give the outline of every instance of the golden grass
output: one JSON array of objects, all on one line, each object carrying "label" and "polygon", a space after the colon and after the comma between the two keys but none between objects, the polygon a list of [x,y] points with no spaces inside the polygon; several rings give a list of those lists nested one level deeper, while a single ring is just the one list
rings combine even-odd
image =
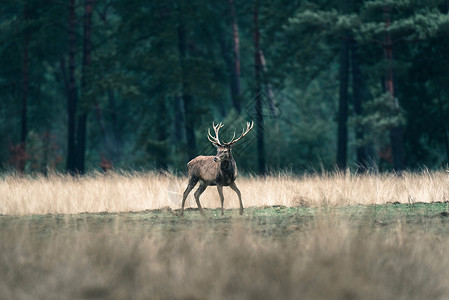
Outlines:
[{"label": "golden grass", "polygon": [[[131,173],[125,174],[114,173],[106,175],[95,174],[84,177],[73,177],[65,175],[54,174],[47,177],[39,176],[22,177],[18,176],[4,176],[0,181],[0,214],[9,215],[42,214],[71,214],[83,212],[113,212],[138,211],[168,207],[175,209],[180,208],[182,195],[187,183],[187,178],[170,175],[160,175],[152,173]],[[239,177],[236,182],[242,193],[244,206],[270,206],[274,205],[293,206],[339,206],[359,204],[383,204],[389,202],[407,203],[412,202],[433,202],[449,200],[449,174],[443,171],[435,172],[426,171],[419,173],[405,173],[401,176],[389,174],[371,175],[339,174],[311,175],[300,177],[293,177],[286,175],[276,175],[264,177]],[[220,201],[215,187],[209,187],[201,197],[202,207],[213,208],[219,207]],[[237,195],[228,188],[224,188],[225,208],[238,208]],[[196,207],[192,191],[187,201],[187,206]]]}]

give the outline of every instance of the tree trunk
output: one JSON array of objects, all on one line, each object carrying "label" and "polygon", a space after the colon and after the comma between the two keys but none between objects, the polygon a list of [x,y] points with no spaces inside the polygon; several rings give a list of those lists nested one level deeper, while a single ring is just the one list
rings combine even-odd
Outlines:
[{"label": "tree trunk", "polygon": [[184,109],[185,116],[184,119],[185,129],[187,144],[187,150],[188,160],[193,159],[197,155],[195,135],[194,132],[194,123],[195,117],[194,108],[193,97],[190,93],[190,90],[187,78],[187,74],[185,65],[185,61],[187,57],[186,36],[185,27],[181,15],[183,11],[179,11],[178,34],[178,49],[179,53],[180,65],[182,77],[181,82],[181,90]]},{"label": "tree trunk", "polygon": [[349,71],[349,42],[347,38],[344,38],[342,42],[341,52],[340,73],[339,103],[338,124],[337,156],[337,166],[339,170],[345,172],[347,165],[347,131],[348,109],[348,93]]},{"label": "tree trunk", "polygon": [[76,152],[76,170],[81,174],[85,173],[85,154],[86,144],[87,122],[87,107],[88,105],[86,97],[88,86],[88,79],[89,69],[91,62],[91,25],[93,5],[93,0],[85,0],[84,5],[84,21],[83,28],[84,32],[83,49],[83,54],[82,73],[81,84],[82,104],[79,108],[79,116],[77,121],[78,125],[76,139],[77,137]]},{"label": "tree trunk", "polygon": [[[76,164],[75,168],[77,173],[82,174],[86,173],[85,172],[85,154],[86,142],[87,120],[87,113],[85,112],[80,112],[79,116],[77,118],[77,122],[76,145],[76,160],[75,164]],[[84,107],[83,110],[85,109]]]},{"label": "tree trunk", "polygon": [[[268,80],[267,81],[268,76],[264,76],[264,82],[268,97],[268,106],[270,113],[272,117],[277,117],[278,113],[276,105],[274,99],[274,93],[271,85]],[[264,75],[268,75],[268,69],[267,67],[265,58],[262,50],[259,50],[259,56],[260,62]]]},{"label": "tree trunk", "polygon": [[[23,56],[22,61],[22,96],[21,119],[21,130],[20,145],[19,145],[21,153],[26,154],[26,140],[28,132],[27,108],[28,104],[29,86],[29,36],[28,23],[29,19],[28,8],[25,3],[24,14],[25,27],[24,34]],[[18,165],[18,172],[25,172],[25,165],[26,161],[25,159],[21,159]]]},{"label": "tree trunk", "polygon": [[259,13],[258,6],[259,5],[258,0],[255,0],[254,15],[254,44],[255,50],[254,54],[255,76],[255,86],[256,108],[255,106],[256,114],[256,125],[257,129],[256,136],[257,140],[258,170],[259,174],[262,175],[266,174],[265,148],[264,141],[264,126],[262,100],[262,88],[261,71],[262,67],[260,57],[260,36],[258,14]]},{"label": "tree trunk", "polygon": [[156,167],[161,170],[168,170],[169,159],[169,150],[167,146],[167,138],[169,134],[167,130],[168,126],[168,121],[169,119],[165,100],[163,95],[156,99],[155,109],[159,118],[159,119],[156,123],[157,140],[162,150],[159,153],[156,163]]},{"label": "tree trunk", "polygon": [[185,139],[185,130],[181,130],[186,126],[184,125],[185,121],[185,115],[183,101],[181,96],[177,96],[175,100],[175,109],[173,126],[172,130],[174,139],[174,142],[181,141]]},{"label": "tree trunk", "polygon": [[239,37],[239,30],[236,15],[234,0],[229,0],[230,11],[231,15],[233,36],[232,42],[233,48],[233,65],[231,73],[231,96],[234,108],[240,115],[241,109],[241,98],[240,75],[240,50],[239,46],[240,42]]},{"label": "tree trunk", "polygon": [[[229,52],[228,45],[226,41],[226,37],[225,32],[224,30],[220,30],[222,31],[216,36],[218,36],[218,40],[220,47],[222,56],[227,69],[227,70],[231,76],[229,84],[230,90],[230,94],[233,107],[238,111],[238,107],[236,107],[236,105],[234,97],[235,94],[234,89],[234,81],[233,74],[234,70],[232,57],[231,56]],[[220,115],[224,118],[226,115],[226,108],[225,103],[221,102],[217,104],[219,109]],[[219,30],[221,29],[220,27]]]},{"label": "tree trunk", "polygon": [[[232,39],[232,53],[231,53],[227,38],[226,31],[219,27],[220,32],[218,35],[218,40],[221,50],[224,62],[230,75],[230,94],[233,107],[239,115],[241,112],[241,98],[240,75],[240,61],[239,38],[239,31],[236,16],[234,0],[229,0],[229,6],[232,25],[232,30],[233,34]],[[222,116],[226,115],[226,110],[224,104],[219,104],[220,112]]]},{"label": "tree trunk", "polygon": [[[361,117],[363,112],[362,105],[363,98],[362,93],[362,76],[360,68],[359,56],[358,49],[358,45],[356,41],[352,39],[351,44],[351,58],[352,80],[353,102],[355,115],[358,117]],[[365,145],[359,145],[356,150],[356,156],[357,164],[358,168],[362,171],[366,170],[368,166],[366,147]],[[357,127],[355,130],[356,140],[359,142],[363,140],[364,134],[363,128]]]},{"label": "tree trunk", "polygon": [[267,92],[268,100],[267,102],[271,117],[274,118],[274,126],[272,126],[272,131],[275,137],[273,151],[274,151],[273,156],[275,160],[276,164],[276,169],[279,170],[280,168],[280,150],[281,144],[279,140],[281,136],[279,122],[279,111],[277,106],[275,102],[275,98],[273,90],[271,85],[268,79],[268,70],[265,58],[262,49],[259,52],[259,57],[262,70],[263,70],[265,87]]},{"label": "tree trunk", "polygon": [[75,27],[76,23],[75,8],[75,0],[70,0],[69,9],[69,39],[68,78],[67,104],[68,112],[68,119],[67,164],[67,171],[70,173],[76,173],[76,143],[75,139],[76,121],[77,95],[75,77],[75,58],[76,36]]},{"label": "tree trunk", "polygon": [[[385,38],[383,46],[384,53],[384,57],[387,63],[385,78],[385,90],[390,96],[393,103],[393,113],[397,113],[399,110],[399,104],[397,100],[394,95],[393,65],[393,44],[388,30],[385,34]],[[402,172],[404,168],[403,141],[403,127],[400,125],[395,125],[390,131],[390,141],[392,150],[393,162],[393,169],[398,172]],[[390,8],[386,7],[384,10],[384,16],[385,20],[386,28],[390,27],[391,22],[390,15]]]},{"label": "tree trunk", "polygon": [[444,141],[446,151],[446,155],[447,163],[449,163],[449,140],[447,130],[447,122],[445,117],[444,116],[444,112],[443,105],[441,99],[441,95],[439,98],[438,96],[439,113],[440,111],[441,122],[443,131]]},{"label": "tree trunk", "polygon": [[185,128],[187,144],[187,148],[188,160],[192,160],[196,155],[197,157],[196,142],[194,131],[194,120],[195,118],[193,106],[193,96],[187,93],[184,93],[183,98],[184,109],[185,115]]},{"label": "tree trunk", "polygon": [[119,122],[118,117],[120,113],[119,109],[116,104],[116,100],[113,91],[107,91],[108,101],[108,106],[107,108],[111,117],[111,123],[109,128],[107,128],[104,121],[103,114],[98,104],[99,103],[95,103],[95,108],[101,130],[103,132],[104,138],[103,142],[104,144],[104,155],[107,160],[115,163],[121,161],[122,153],[122,143],[121,128]]}]

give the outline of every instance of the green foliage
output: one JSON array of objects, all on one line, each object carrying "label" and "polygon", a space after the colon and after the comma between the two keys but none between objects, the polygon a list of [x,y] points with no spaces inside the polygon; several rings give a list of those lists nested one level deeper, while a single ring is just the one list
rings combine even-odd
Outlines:
[{"label": "green foliage", "polygon": [[[341,40],[354,40],[358,43],[363,85],[363,114],[355,116],[350,102],[349,145],[349,162],[355,162],[355,146],[374,142],[375,148],[386,141],[380,141],[393,126],[402,125],[405,130],[406,165],[410,168],[424,164],[437,167],[446,162],[445,136],[448,132],[449,92],[447,81],[449,19],[446,2],[437,0],[312,1],[262,0],[258,2],[261,37],[261,48],[266,63],[262,74],[263,90],[269,97],[264,104],[266,146],[269,169],[290,169],[296,172],[324,167],[333,168],[335,164],[338,90]],[[194,0],[188,3],[181,1],[95,1],[92,22],[92,50],[90,67],[82,73],[84,1],[76,0],[75,72],[79,114],[88,112],[88,130],[86,156],[88,169],[96,169],[101,157],[106,157],[119,167],[186,169],[187,153],[186,124],[192,121],[198,154],[213,154],[214,150],[204,136],[212,121],[223,121],[228,127],[229,134],[240,129],[247,121],[255,119],[253,24],[255,7],[253,2],[234,0],[240,47],[240,77],[242,113],[238,116],[232,107],[230,88],[233,58],[233,31],[229,3]],[[63,3],[31,0],[8,1],[0,9],[0,143],[0,162],[4,166],[11,157],[10,146],[19,144],[22,112],[24,50],[28,44],[29,85],[27,111],[29,132],[27,154],[34,158],[28,162],[27,170],[45,170],[45,165],[65,157],[67,149],[67,87],[69,10]],[[256,170],[255,132],[250,134],[248,143],[235,148],[240,169],[246,173]],[[394,72],[395,98],[390,100],[383,87],[382,79],[389,68]],[[393,45],[393,62],[384,59],[385,34],[390,34]],[[43,137],[48,134],[58,151],[47,151],[49,158],[42,158]],[[353,132],[364,129],[363,141],[357,141]],[[191,107],[186,110],[183,95],[189,95],[192,100]],[[180,28],[185,32],[185,45],[181,45]],[[83,91],[80,84],[82,74],[87,78]],[[61,169],[63,164],[54,163],[51,167]],[[349,100],[355,92],[349,89]],[[391,22],[386,26],[387,13]],[[278,115],[271,111],[275,105]]]},{"label": "green foliage", "polygon": [[385,93],[365,103],[365,110],[366,112],[364,116],[358,119],[356,126],[361,126],[366,129],[365,131],[370,133],[374,135],[378,135],[389,130],[390,129],[398,126],[402,126],[406,124],[405,111],[397,107],[398,99],[393,99],[389,93]]}]

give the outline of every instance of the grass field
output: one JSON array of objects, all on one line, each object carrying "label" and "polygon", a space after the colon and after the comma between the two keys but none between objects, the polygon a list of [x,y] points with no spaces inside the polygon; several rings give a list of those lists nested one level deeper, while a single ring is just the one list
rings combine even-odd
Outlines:
[{"label": "grass field", "polygon": [[[9,215],[48,214],[71,214],[87,212],[121,212],[159,209],[168,207],[172,209],[180,208],[181,204],[182,194],[187,185],[187,178],[164,174],[160,175],[149,173],[129,173],[123,174],[113,173],[108,175],[96,174],[84,177],[73,177],[55,174],[47,177],[41,176],[3,176],[0,180],[0,214]],[[251,177],[237,178],[237,184],[242,193],[244,207],[255,207],[279,205],[290,207],[302,206],[309,207],[385,204],[389,203],[444,202],[449,201],[449,174],[445,172],[424,172],[420,173],[404,173],[401,177],[390,174],[374,175],[339,174],[335,173],[294,177],[285,175],[269,176],[263,178]],[[216,188],[210,186],[201,196],[202,206],[208,208],[217,208],[221,204]],[[234,192],[228,188],[224,188],[225,208],[238,208],[238,199]],[[187,207],[196,207],[192,191],[186,203]]]},{"label": "grass field", "polygon": [[449,188],[447,174],[443,172],[425,172],[420,174],[366,176],[333,174],[300,178],[282,176],[238,179],[245,207],[244,215],[239,217],[237,197],[228,191],[225,195],[225,203],[229,209],[221,217],[215,188],[205,192],[202,204],[207,208],[205,218],[194,208],[189,208],[184,217],[179,217],[179,194],[184,189],[185,178],[149,174],[99,175],[76,179],[60,175],[26,178],[6,176],[0,181],[0,270],[0,299],[303,299],[449,299],[449,204],[445,201]]}]

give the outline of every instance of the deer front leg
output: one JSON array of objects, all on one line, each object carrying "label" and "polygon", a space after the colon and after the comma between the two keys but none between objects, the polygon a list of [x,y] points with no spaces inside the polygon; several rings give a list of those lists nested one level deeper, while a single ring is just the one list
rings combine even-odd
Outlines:
[{"label": "deer front leg", "polygon": [[217,185],[217,189],[220,197],[221,205],[221,214],[223,217],[224,213],[224,204],[223,187],[221,185]]},{"label": "deer front leg", "polygon": [[183,216],[185,203],[186,199],[188,195],[195,186],[197,184],[198,180],[199,179],[193,178],[191,178],[190,180],[189,178],[189,182],[187,187],[183,194],[182,205],[181,212],[181,216]]},{"label": "deer front leg", "polygon": [[240,215],[244,214],[243,213],[243,206],[241,196],[240,190],[237,187],[235,183],[236,182],[233,182],[229,185],[231,189],[235,191],[238,196],[240,205]]},{"label": "deer front leg", "polygon": [[196,202],[201,214],[204,215],[204,212],[201,206],[199,199],[200,196],[204,191],[207,187],[207,186],[204,182],[200,181],[200,185],[196,191],[195,191],[194,195]]}]

